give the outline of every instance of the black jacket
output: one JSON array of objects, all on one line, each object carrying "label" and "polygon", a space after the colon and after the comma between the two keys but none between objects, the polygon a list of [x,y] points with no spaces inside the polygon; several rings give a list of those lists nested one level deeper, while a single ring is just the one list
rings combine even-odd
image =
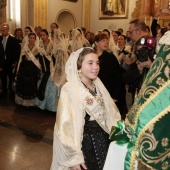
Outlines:
[{"label": "black jacket", "polygon": [[120,99],[121,93],[121,77],[119,64],[115,56],[111,53],[104,51],[100,57],[99,55],[100,66],[100,70],[98,76],[101,80],[108,91],[113,99],[118,100]]},{"label": "black jacket", "polygon": [[[18,42],[17,41],[13,36],[9,35],[9,36],[6,43],[5,56],[7,64],[7,65],[12,66],[12,64],[16,64],[14,63],[18,62],[20,54],[20,46]],[[3,38],[4,37],[0,36],[0,42],[2,43]]]},{"label": "black jacket", "polygon": [[4,49],[1,41],[0,43],[0,68],[3,68],[4,60],[5,60]]}]

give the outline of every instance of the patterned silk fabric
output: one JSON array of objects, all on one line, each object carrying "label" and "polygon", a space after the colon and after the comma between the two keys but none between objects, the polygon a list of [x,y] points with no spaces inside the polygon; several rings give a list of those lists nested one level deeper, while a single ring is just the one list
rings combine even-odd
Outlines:
[{"label": "patterned silk fabric", "polygon": [[125,166],[125,170],[134,170],[135,160],[139,160],[144,164],[151,169],[168,170],[170,169],[170,116],[170,45],[166,45],[162,45],[156,58],[149,71],[140,91],[138,96],[135,99],[134,105],[133,105],[126,118],[125,123],[128,131],[132,136],[131,140],[128,145],[128,151],[126,155]]}]

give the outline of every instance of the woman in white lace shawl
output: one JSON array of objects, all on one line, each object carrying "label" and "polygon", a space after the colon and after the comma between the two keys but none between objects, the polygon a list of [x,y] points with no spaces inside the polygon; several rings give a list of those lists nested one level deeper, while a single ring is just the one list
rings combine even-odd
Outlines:
[{"label": "woman in white lace shawl", "polygon": [[29,33],[33,32],[34,33],[35,33],[36,37],[36,43],[39,42],[39,38],[35,32],[35,30],[34,29],[34,28],[29,25],[27,25],[24,29],[25,36],[22,41],[21,47],[23,47],[24,46],[27,41],[28,43],[28,37]]},{"label": "woman in white lace shawl", "polygon": [[74,52],[83,47],[89,47],[91,46],[87,39],[85,38],[81,29],[82,28],[75,28],[77,29],[73,29],[71,32],[71,41],[69,42],[68,49],[70,55],[72,52]]},{"label": "woman in white lace shawl", "polygon": [[62,88],[56,116],[56,121],[54,129],[53,155],[53,159],[52,163],[51,170],[81,170],[81,167],[85,169],[92,170],[102,170],[104,163],[109,143],[108,137],[108,133],[110,132],[112,125],[116,125],[117,121],[121,119],[119,112],[115,104],[111,98],[108,92],[100,80],[97,76],[99,69],[99,62],[98,57],[96,53],[93,49],[88,47],[84,47],[71,54],[66,64],[65,70],[67,77],[66,76],[67,82]]},{"label": "woman in white lace shawl", "polygon": [[56,111],[56,101],[57,91],[55,94],[56,88],[51,78],[51,76],[52,70],[54,66],[52,58],[52,54],[54,45],[54,43],[49,36],[49,34],[47,30],[46,29],[42,29],[40,33],[41,37],[40,44],[40,50],[44,58],[46,69],[45,73],[42,78],[41,82],[38,89],[37,96],[35,103],[39,108],[43,110],[46,109],[50,111]]},{"label": "woman in white lace shawl", "polygon": [[64,34],[59,30],[54,30],[53,47],[52,53],[51,54],[52,58],[50,62],[50,74],[46,87],[45,94],[45,98],[43,102],[41,103],[37,103],[41,109],[46,109],[53,112],[56,112],[57,108],[57,102],[59,98],[60,92],[62,85],[66,82],[65,67],[66,62],[68,58],[67,49],[67,45],[65,41]]},{"label": "woman in white lace shawl", "polygon": [[40,79],[41,73],[45,71],[45,68],[42,56],[41,55],[39,49],[39,42],[37,38],[36,40],[36,34],[32,32],[28,34],[28,38],[25,40],[27,40],[24,45],[21,51],[21,53],[17,68],[16,77],[16,91],[15,102],[18,104],[25,106],[33,106],[35,105],[34,100],[37,94],[38,80]]},{"label": "woman in white lace shawl", "polygon": [[118,49],[117,45],[116,45],[112,35],[111,31],[107,29],[105,29],[101,32],[105,34],[109,37],[109,47],[108,51],[113,53],[117,59],[118,57]]}]

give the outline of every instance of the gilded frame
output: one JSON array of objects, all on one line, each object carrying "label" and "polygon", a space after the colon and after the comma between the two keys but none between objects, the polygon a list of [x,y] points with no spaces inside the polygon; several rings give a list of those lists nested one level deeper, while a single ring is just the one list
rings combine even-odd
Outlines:
[{"label": "gilded frame", "polygon": [[[128,16],[129,0],[99,0],[99,19],[106,19],[123,18],[127,18]],[[113,12],[114,11],[116,12]]]}]

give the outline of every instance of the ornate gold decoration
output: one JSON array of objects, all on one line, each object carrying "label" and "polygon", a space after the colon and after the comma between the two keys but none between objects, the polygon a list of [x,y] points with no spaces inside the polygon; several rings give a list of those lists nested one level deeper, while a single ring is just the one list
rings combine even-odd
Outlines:
[{"label": "ornate gold decoration", "polygon": [[[157,143],[156,139],[155,138],[152,133],[149,132],[148,131],[149,127],[151,126],[161,119],[162,117],[170,112],[170,106],[164,110],[157,116],[150,121],[142,130],[138,136],[136,142],[135,146],[132,152],[131,165],[131,169],[133,169],[135,162],[135,161],[137,158],[137,153],[136,155],[137,147],[138,149],[140,144],[140,152],[143,158],[149,163],[155,163],[162,162],[168,157],[170,157],[170,149],[164,149],[167,150],[163,153],[159,153],[157,157],[151,157],[146,154],[146,149],[143,150],[144,147],[141,147],[147,142],[149,145],[148,150],[152,151],[156,149]],[[148,132],[149,133],[151,134],[149,136]],[[146,139],[145,140],[145,141],[142,140]],[[147,138],[148,140],[148,141],[146,140]],[[168,82],[169,84],[169,81]]]},{"label": "ornate gold decoration", "polygon": [[136,6],[134,10],[131,15],[132,18],[140,18],[141,4],[141,0],[137,0],[136,2]]},{"label": "ornate gold decoration", "polygon": [[[163,153],[158,153],[158,156],[154,157],[149,156],[147,153],[147,151],[155,151],[157,147],[158,141],[156,141],[155,136],[154,137],[153,133],[149,133],[147,131],[141,139],[140,144],[140,152],[142,157],[149,163],[155,163],[155,164],[159,162],[163,162],[166,158],[170,156],[170,149],[164,149],[167,150]],[[166,140],[167,141],[163,141],[167,144],[168,141],[167,138],[162,138]],[[143,146],[147,144],[148,144],[148,148],[146,149],[147,148]]]},{"label": "ornate gold decoration", "polygon": [[163,138],[161,143],[163,147],[164,147],[168,146],[169,142],[169,139],[167,138]]},{"label": "ornate gold decoration", "polygon": [[[146,84],[150,84],[148,83],[151,82],[160,74],[161,74],[161,70],[163,66],[164,68],[165,62],[164,64],[162,58],[157,58],[155,61],[155,65],[153,65],[152,69],[151,67],[148,73],[149,74],[153,72],[155,72],[149,78],[148,80],[147,78],[143,84],[141,91],[140,91],[138,96],[135,98],[141,98],[141,96],[146,100],[147,98],[147,100],[144,104],[140,105],[139,103],[135,102],[133,106],[130,110],[127,116],[129,118],[127,119],[126,120],[126,124],[132,128],[134,131],[134,127],[137,125],[135,123],[138,118],[139,114],[144,107],[155,97],[160,93],[163,88],[160,88],[159,90],[154,86],[150,86],[146,87]],[[138,99],[134,100],[137,101],[138,101]],[[156,89],[157,91],[155,94]],[[148,99],[149,94],[150,96]],[[166,83],[165,84],[166,86]]]}]

